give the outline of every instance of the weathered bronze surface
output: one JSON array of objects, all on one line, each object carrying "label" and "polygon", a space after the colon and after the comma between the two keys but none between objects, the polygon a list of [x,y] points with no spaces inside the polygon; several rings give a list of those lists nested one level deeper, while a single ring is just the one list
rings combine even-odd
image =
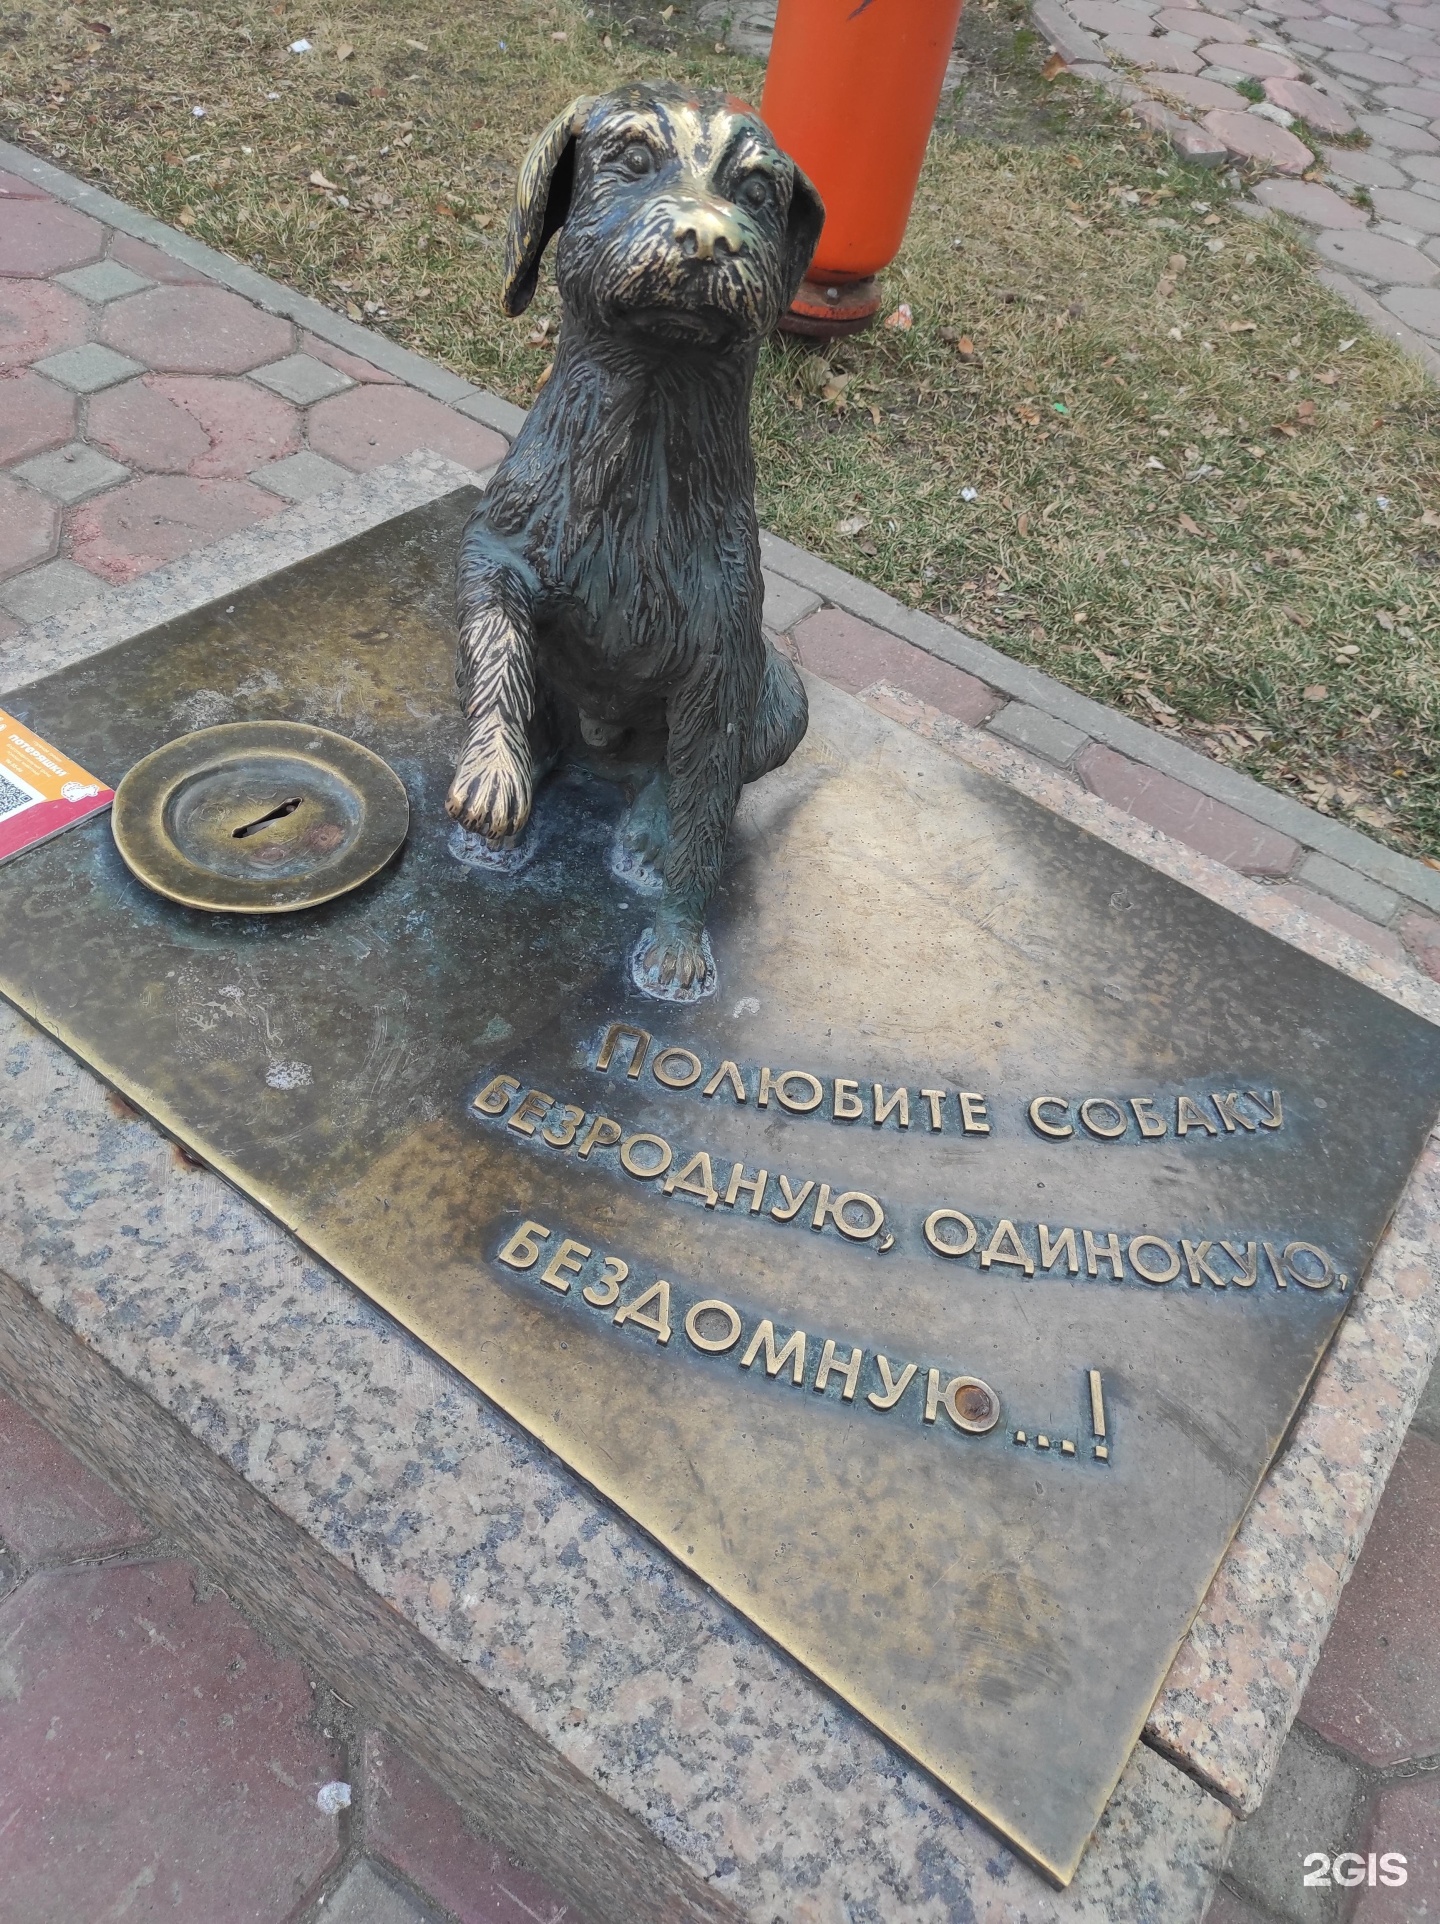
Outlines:
[{"label": "weathered bronze surface", "polygon": [[274,720],[235,723],[199,730],[163,745],[128,771],[115,794],[112,829],[123,861],[142,882],[175,902],[213,912],[278,913],[316,906],[368,881],[394,856],[408,830],[409,806],[404,786],[378,755],[331,730]]},{"label": "weathered bronze surface", "polygon": [[575,766],[539,794],[532,860],[510,875],[457,861],[441,804],[461,726],[450,687],[450,560],[469,499],[461,495],[14,696],[21,718],[111,781],[199,713],[242,721],[277,711],[342,730],[383,754],[410,792],[413,830],[395,863],[343,899],[284,918],[201,915],[159,898],[128,875],[104,823],[78,829],[0,870],[0,988],[435,1350],[1054,1877],[1070,1876],[1194,1610],[1356,1287],[1440,1102],[1440,1035],[1416,1018],[817,684],[810,735],[787,765],[747,792],[711,916],[728,965],[724,996],[665,1008],[635,992],[627,964],[647,911],[606,870],[621,790]]},{"label": "weathered bronze surface", "polygon": [[632,958],[635,986],[659,999],[690,1002],[716,990],[716,969],[703,924],[742,787],[783,763],[805,732],[807,706],[797,670],[765,640],[749,412],[759,345],[785,311],[813,252],[824,214],[815,192],[754,115],[729,96],[633,85],[599,99],[578,99],[545,130],[521,170],[507,241],[504,306],[513,315],[529,306],[544,249],[554,233],[562,320],[552,372],[464,534],[459,583],[459,678],[469,726],[446,806],[468,830],[502,844],[526,827],[536,782],[575,744],[621,749],[630,806],[616,832],[616,866],[656,893],[655,913]]}]

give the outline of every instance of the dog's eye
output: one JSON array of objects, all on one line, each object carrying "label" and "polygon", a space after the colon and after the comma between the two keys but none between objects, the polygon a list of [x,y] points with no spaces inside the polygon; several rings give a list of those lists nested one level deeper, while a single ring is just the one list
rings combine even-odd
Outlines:
[{"label": "dog's eye", "polygon": [[642,142],[635,141],[627,145],[620,156],[621,164],[631,176],[638,179],[655,171],[655,158],[650,148]]},{"label": "dog's eye", "polygon": [[740,190],[740,197],[749,207],[758,208],[768,205],[773,197],[773,190],[770,182],[764,175],[753,174],[747,178]]}]

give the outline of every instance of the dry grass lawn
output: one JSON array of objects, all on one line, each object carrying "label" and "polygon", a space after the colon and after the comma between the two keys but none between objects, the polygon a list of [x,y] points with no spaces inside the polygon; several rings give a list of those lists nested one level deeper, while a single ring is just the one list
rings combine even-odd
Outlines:
[{"label": "dry grass lawn", "polygon": [[[938,123],[904,251],[887,278],[888,307],[909,304],[913,326],[882,328],[825,357],[789,344],[766,349],[756,409],[762,519],[778,531],[1057,676],[1416,854],[1440,854],[1440,396],[1316,283],[1297,239],[1242,217],[1225,182],[1184,168],[1067,79],[1046,85],[1016,0],[972,0],[963,33],[971,74]],[[546,367],[557,309],[547,283],[523,323],[501,318],[496,291],[512,171],[534,132],[574,93],[667,73],[759,97],[759,67],[695,34],[684,11],[619,18],[557,0],[503,0],[446,10],[420,0],[366,0],[320,15],[250,0],[189,12],[145,1],[94,15],[7,0],[0,10],[0,129],[174,223],[524,403]]]}]

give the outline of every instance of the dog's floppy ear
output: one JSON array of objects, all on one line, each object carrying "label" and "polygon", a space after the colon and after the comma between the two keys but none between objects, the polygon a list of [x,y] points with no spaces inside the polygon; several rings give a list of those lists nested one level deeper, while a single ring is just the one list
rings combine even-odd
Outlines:
[{"label": "dog's floppy ear", "polygon": [[524,313],[534,295],[543,250],[567,217],[574,175],[575,139],[594,100],[583,95],[570,103],[542,133],[523,162],[517,181],[515,200],[507,230],[502,301],[503,311],[512,318]]},{"label": "dog's floppy ear", "polygon": [[784,263],[786,280],[783,301],[787,308],[798,290],[808,268],[821,234],[825,217],[825,209],[817,190],[799,166],[792,161],[793,185],[787,223]]}]

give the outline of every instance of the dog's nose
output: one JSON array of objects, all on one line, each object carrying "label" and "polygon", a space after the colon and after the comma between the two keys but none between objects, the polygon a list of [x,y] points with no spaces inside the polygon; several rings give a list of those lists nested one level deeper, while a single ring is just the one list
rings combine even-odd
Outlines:
[{"label": "dog's nose", "polygon": [[712,260],[720,251],[735,256],[742,252],[743,242],[738,223],[723,207],[713,201],[694,199],[681,202],[676,212],[675,237],[682,254],[689,259]]}]

